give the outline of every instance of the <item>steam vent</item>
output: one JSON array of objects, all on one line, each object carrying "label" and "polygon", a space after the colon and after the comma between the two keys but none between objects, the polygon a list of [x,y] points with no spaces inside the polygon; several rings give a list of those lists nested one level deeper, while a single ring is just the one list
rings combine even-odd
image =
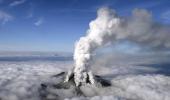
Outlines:
[{"label": "steam vent", "polygon": [[[110,81],[105,79],[100,76],[94,74],[95,84],[90,83],[89,76],[87,76],[86,84],[81,84],[78,86],[76,86],[76,84],[74,80],[74,76],[73,72],[70,76],[68,81],[66,83],[65,78],[66,78],[68,73],[64,72],[61,72],[60,74],[54,75],[49,78],[49,80],[51,81],[42,83],[39,89],[40,96],[42,99],[40,100],[63,100],[64,98],[68,98],[78,96],[86,96],[88,97],[93,95],[97,95],[95,91],[95,88],[103,88],[111,86],[111,82]],[[89,95],[88,91],[92,91],[94,92],[91,92],[90,93]],[[90,94],[92,93],[93,93],[94,94]]]}]

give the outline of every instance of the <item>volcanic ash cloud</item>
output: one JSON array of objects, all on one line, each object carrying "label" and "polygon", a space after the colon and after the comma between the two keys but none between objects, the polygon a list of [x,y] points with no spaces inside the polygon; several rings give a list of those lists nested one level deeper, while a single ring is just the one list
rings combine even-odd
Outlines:
[{"label": "volcanic ash cloud", "polygon": [[87,76],[88,78],[89,76],[89,80],[93,85],[94,81],[93,76],[89,68],[91,62],[92,54],[96,49],[103,46],[104,45],[116,42],[123,41],[127,41],[135,43],[142,46],[142,47],[146,47],[150,48],[154,50],[169,49],[170,47],[170,38],[169,40],[170,34],[170,30],[169,26],[154,22],[152,19],[152,17],[151,13],[143,9],[136,9],[132,11],[132,16],[127,18],[123,17],[119,17],[114,10],[104,7],[105,8],[100,8],[97,12],[97,17],[95,20],[91,21],[89,25],[89,29],[87,31],[87,35],[83,37],[81,37],[79,41],[77,41],[75,45],[74,58],[75,63],[74,72],[74,79],[77,86],[81,83],[86,83]]}]

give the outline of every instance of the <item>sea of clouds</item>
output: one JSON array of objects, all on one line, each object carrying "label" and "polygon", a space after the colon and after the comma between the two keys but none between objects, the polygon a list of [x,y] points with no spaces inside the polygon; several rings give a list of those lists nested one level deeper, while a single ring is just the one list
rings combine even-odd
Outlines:
[{"label": "sea of clouds", "polygon": [[[93,58],[92,70],[94,74],[100,75],[111,81],[112,85],[111,87],[105,87],[107,88],[89,86],[81,87],[84,93],[84,96],[78,96],[72,95],[71,91],[67,93],[63,92],[66,90],[60,90],[60,96],[65,97],[69,96],[69,98],[61,98],[67,100],[170,100],[170,78],[168,73],[170,73],[168,61],[169,57],[170,56],[161,54],[163,56],[157,55],[145,55],[147,56],[141,55],[117,55],[111,56],[111,54],[105,54]],[[50,82],[50,77],[59,73],[63,71],[67,71],[72,68],[74,64],[72,60],[54,61],[56,60],[37,60],[33,60],[25,61],[24,60],[18,61],[0,61],[0,99],[3,100],[41,100],[38,89],[41,83]]]},{"label": "sea of clouds", "polygon": [[67,62],[55,61],[57,62],[35,61],[13,61],[2,61],[4,62],[0,62],[0,100],[40,100],[39,96],[38,89],[39,88],[41,83],[47,80],[50,76],[58,73],[62,71],[67,69],[67,68],[72,66],[69,61]]}]

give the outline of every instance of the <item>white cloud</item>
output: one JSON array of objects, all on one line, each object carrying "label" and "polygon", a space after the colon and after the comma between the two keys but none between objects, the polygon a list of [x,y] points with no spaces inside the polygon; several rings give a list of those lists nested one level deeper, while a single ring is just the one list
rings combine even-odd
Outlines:
[{"label": "white cloud", "polygon": [[13,18],[14,17],[9,14],[5,12],[0,10],[0,21],[3,25],[4,24],[9,21],[13,19]]},{"label": "white cloud", "polygon": [[[67,67],[69,68],[71,64],[69,63],[61,63],[61,65],[59,65],[60,62],[55,63],[45,62],[40,64],[36,62],[23,62],[21,65],[21,62],[13,64],[10,64],[10,62],[0,62],[0,84],[0,99],[3,100],[41,100],[39,97],[38,87],[39,87],[40,82],[44,81],[49,77],[52,75],[56,75],[55,74],[60,72],[63,66]],[[53,66],[58,66],[56,67]],[[47,66],[49,67],[46,67]]]},{"label": "white cloud", "polygon": [[[67,89],[57,89],[49,87],[48,89],[51,93],[45,92],[48,97],[52,97],[56,94],[63,99],[56,98],[56,100],[170,100],[170,77],[168,76],[152,74],[139,75],[135,74],[137,68],[144,69],[140,73],[148,72],[148,69],[145,69],[147,66],[135,66],[128,64],[130,61],[135,62],[139,61],[135,57],[135,60],[129,57],[128,59],[120,60],[114,63],[111,59],[112,67],[107,66],[103,66],[99,64],[97,71],[101,71],[99,67],[106,68],[102,70],[107,72],[106,67],[110,73],[106,73],[105,75],[110,75],[106,78],[111,80],[112,86],[105,88],[99,87],[95,87],[87,85],[80,88],[83,92],[85,97],[77,96],[77,92],[72,92],[73,88]],[[34,60],[30,61],[22,61],[15,62],[10,61],[0,62],[0,98],[3,100],[41,100],[44,98],[40,98],[40,91],[38,91],[41,83],[47,82],[52,84],[58,82],[56,78],[52,78],[51,76],[61,72],[62,71],[66,71],[73,66],[74,62],[66,61],[55,61]],[[20,55],[21,58],[27,55],[27,57],[31,57],[35,56],[35,53],[31,53],[25,54],[24,53]],[[5,53],[11,56],[15,60],[16,55],[9,53]],[[152,60],[157,58],[152,56]],[[127,73],[131,72],[134,71],[134,74]],[[42,56],[44,55],[37,55],[37,57]],[[142,61],[147,59],[141,58]],[[74,97],[72,98],[66,98],[64,97]],[[116,74],[120,74],[117,77]],[[102,57],[99,59],[103,59]],[[117,59],[117,57],[114,58]]]},{"label": "white cloud", "polygon": [[[76,97],[65,99],[66,100],[169,100],[170,98],[169,92],[170,92],[169,88],[170,84],[169,85],[170,78],[166,76],[158,75],[149,75],[143,76],[137,75],[139,76],[125,76],[119,77],[112,79],[112,82],[113,86],[108,88],[100,88],[84,86],[84,88],[82,89],[86,90],[85,92],[88,92],[88,94],[93,94],[95,93],[99,95],[87,97],[89,96],[83,97]],[[84,94],[84,90],[83,92]]]},{"label": "white cloud", "polygon": [[167,11],[163,13],[162,12],[161,18],[165,20],[166,21],[170,21],[170,10]]},{"label": "white cloud", "polygon": [[15,6],[22,4],[26,2],[26,0],[16,0],[18,1],[14,1],[8,5],[12,7]]},{"label": "white cloud", "polygon": [[39,18],[34,24],[36,26],[41,26],[39,25],[43,24],[44,20],[43,18]]}]

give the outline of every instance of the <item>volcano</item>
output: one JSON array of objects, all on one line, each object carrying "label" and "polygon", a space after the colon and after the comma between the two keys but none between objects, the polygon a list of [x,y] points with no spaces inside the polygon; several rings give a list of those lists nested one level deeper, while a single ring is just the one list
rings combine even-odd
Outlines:
[{"label": "volcano", "polygon": [[105,79],[101,76],[97,75],[94,75],[95,83],[96,84],[91,84],[89,80],[89,76],[87,76],[86,84],[87,83],[86,85],[82,84],[78,86],[76,86],[74,79],[74,74],[70,74],[72,75],[70,76],[68,81],[66,82],[64,81],[67,75],[67,72],[61,72],[61,73],[54,75],[50,77],[50,81],[51,80],[53,81],[47,82],[42,83],[40,87],[39,86],[39,91],[41,99],[42,100],[58,100],[62,99],[67,98],[78,96],[87,96],[87,97],[91,95],[95,95],[95,93],[91,94],[88,94],[87,90],[86,90],[87,88],[91,91],[92,88],[92,92],[94,87],[98,87],[103,88],[111,86],[111,82],[110,81]]}]

